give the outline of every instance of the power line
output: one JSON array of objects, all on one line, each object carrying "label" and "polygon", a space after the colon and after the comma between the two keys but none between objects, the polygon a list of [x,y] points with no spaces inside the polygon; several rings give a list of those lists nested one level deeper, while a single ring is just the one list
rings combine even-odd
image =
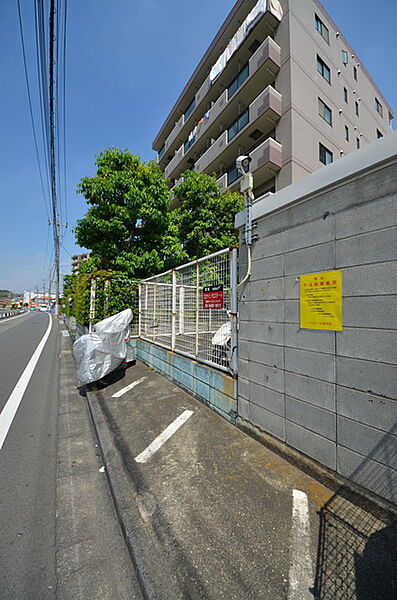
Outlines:
[{"label": "power line", "polygon": [[49,219],[49,211],[48,200],[47,195],[44,188],[44,183],[38,147],[35,123],[34,120],[33,112],[31,94],[27,66],[25,46],[21,12],[20,4],[20,0],[17,0],[18,16],[23,58],[24,70],[27,89],[29,108],[30,114],[33,133],[35,150],[37,160],[44,203],[47,216]]}]

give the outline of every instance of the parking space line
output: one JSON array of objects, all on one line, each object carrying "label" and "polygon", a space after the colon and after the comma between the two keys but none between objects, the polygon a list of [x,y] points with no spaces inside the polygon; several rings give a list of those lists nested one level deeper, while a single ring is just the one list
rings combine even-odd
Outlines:
[{"label": "parking space line", "polygon": [[127,386],[123,388],[114,394],[113,393],[112,398],[116,398],[120,397],[147,379],[147,377],[143,377],[133,382]]},{"label": "parking space line", "polygon": [[313,600],[313,596],[310,590],[313,585],[313,576],[312,563],[310,551],[310,527],[308,501],[307,495],[301,490],[294,489],[293,494],[292,517],[291,542],[291,557],[289,575],[289,583],[288,600]]},{"label": "parking space line", "polygon": [[155,439],[146,449],[135,458],[135,461],[139,463],[143,463],[147,462],[152,455],[184,424],[192,415],[194,411],[186,410],[178,417],[157,437]]}]

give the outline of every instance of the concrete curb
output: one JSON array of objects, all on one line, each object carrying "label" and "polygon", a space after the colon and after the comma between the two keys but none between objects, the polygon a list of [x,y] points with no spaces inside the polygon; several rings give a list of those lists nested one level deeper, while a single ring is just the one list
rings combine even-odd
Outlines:
[{"label": "concrete curb", "polygon": [[115,437],[101,407],[95,391],[85,389],[87,401],[93,424],[98,440],[115,509],[123,534],[137,577],[141,590],[142,595],[145,600],[183,600],[177,579],[171,569],[166,557],[156,539],[156,534],[146,517],[145,496],[145,489],[140,489],[139,482],[131,481],[131,471],[129,476],[126,472],[119,449],[116,444]]}]

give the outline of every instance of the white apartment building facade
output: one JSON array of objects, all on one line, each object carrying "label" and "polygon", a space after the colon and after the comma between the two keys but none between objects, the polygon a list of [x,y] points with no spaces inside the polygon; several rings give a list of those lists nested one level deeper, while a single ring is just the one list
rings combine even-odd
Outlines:
[{"label": "white apartment building facade", "polygon": [[317,0],[238,0],[192,75],[153,142],[159,166],[174,186],[187,168],[215,175],[222,189],[238,189],[239,177],[234,164],[240,154],[250,155],[256,198],[270,191],[276,191],[370,142],[391,132],[392,109],[341,32]]}]

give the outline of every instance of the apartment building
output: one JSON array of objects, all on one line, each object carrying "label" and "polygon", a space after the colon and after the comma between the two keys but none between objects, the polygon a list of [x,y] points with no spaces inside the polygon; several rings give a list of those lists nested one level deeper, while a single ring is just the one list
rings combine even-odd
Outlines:
[{"label": "apartment building", "polygon": [[391,132],[392,109],[341,32],[318,0],[238,0],[234,6],[192,75],[153,142],[159,165],[174,187],[186,169],[215,174],[222,189],[239,189],[239,176],[234,161],[241,154],[250,155],[255,197],[281,189],[302,177]]},{"label": "apartment building", "polygon": [[78,274],[79,272],[80,266],[84,261],[88,259],[89,255],[89,253],[83,253],[81,254],[77,254],[72,256],[72,274]]}]

